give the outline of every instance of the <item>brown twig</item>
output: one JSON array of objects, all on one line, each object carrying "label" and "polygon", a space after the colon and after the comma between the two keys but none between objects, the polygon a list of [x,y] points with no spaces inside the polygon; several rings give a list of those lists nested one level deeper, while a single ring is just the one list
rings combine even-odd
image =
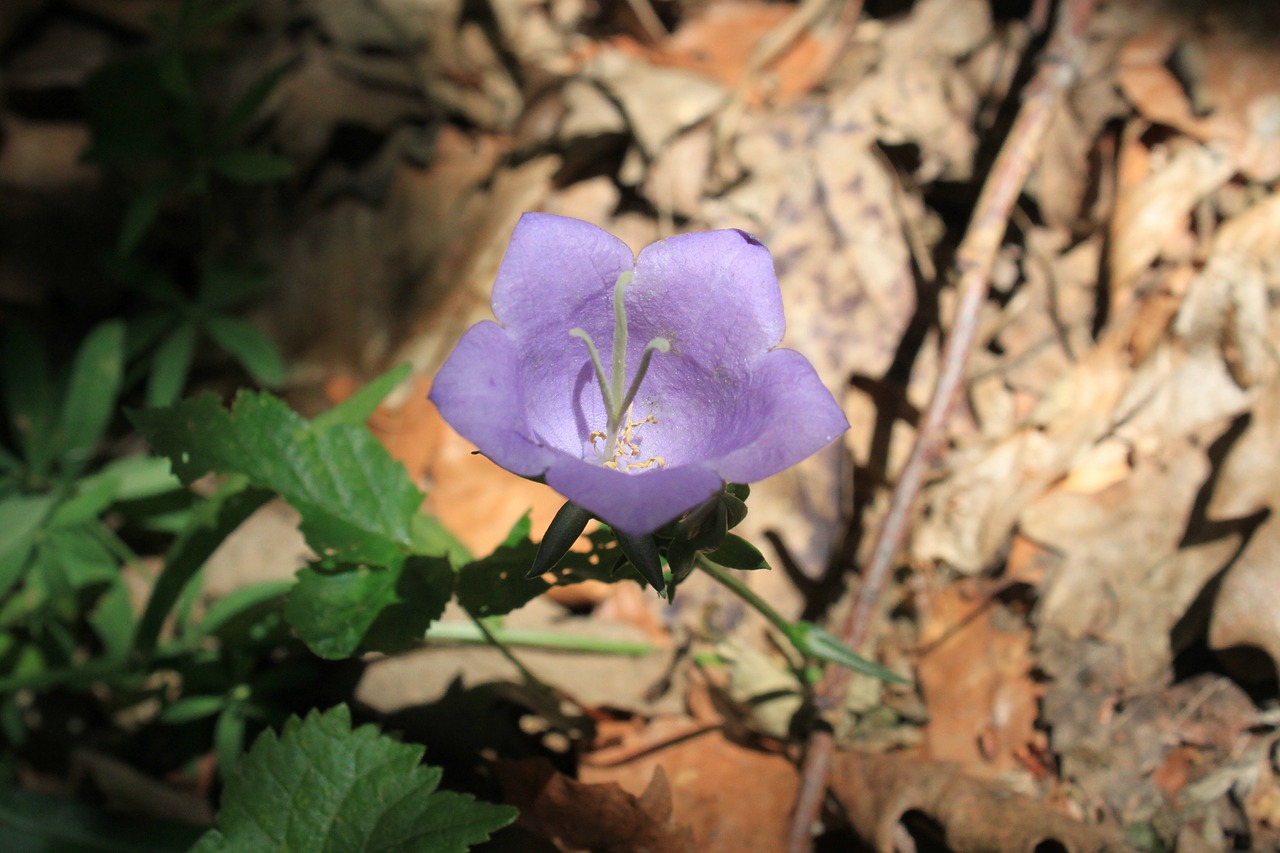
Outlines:
[{"label": "brown twig", "polygon": [[[1084,47],[1083,32],[1095,0],[1066,0],[1061,9],[1057,27],[1035,76],[1025,91],[1024,101],[986,181],[956,258],[959,297],[933,397],[920,425],[914,447],[900,475],[865,569],[859,594],[842,627],[839,638],[855,651],[863,645],[898,551],[904,539],[912,508],[927,468],[944,447],[946,427],[962,385],[966,363],[976,337],[980,313],[988,293],[991,270],[1015,204],[1041,149],[1043,140],[1062,95],[1076,78]],[[790,853],[805,853],[811,846],[811,828],[821,808],[834,749],[834,736],[821,726],[810,737],[802,770],[802,782],[789,838]],[[829,667],[818,692],[818,711],[825,713],[839,706],[852,673],[839,667]]]}]

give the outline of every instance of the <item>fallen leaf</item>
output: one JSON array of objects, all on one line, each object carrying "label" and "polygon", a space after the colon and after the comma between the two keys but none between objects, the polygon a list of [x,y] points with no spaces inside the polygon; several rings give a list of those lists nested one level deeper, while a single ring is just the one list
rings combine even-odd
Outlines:
[{"label": "fallen leaf", "polygon": [[521,810],[517,825],[573,849],[584,849],[599,853],[687,853],[703,848],[694,844],[690,830],[673,819],[672,789],[661,768],[656,769],[643,792],[637,797],[629,794],[616,784],[587,784],[558,773],[546,759],[526,759],[521,761],[501,761],[496,764],[495,771],[507,802]]}]

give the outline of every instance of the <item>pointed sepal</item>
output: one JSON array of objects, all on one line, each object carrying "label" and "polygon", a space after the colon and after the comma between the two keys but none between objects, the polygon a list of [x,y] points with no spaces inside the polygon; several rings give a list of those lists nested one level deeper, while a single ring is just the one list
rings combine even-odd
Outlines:
[{"label": "pointed sepal", "polygon": [[571,502],[566,502],[556,514],[544,535],[526,579],[536,578],[553,568],[569,551],[573,545],[582,534],[587,524],[593,517],[588,511]]},{"label": "pointed sepal", "polygon": [[657,541],[652,535],[633,537],[614,530],[615,536],[624,555],[646,581],[660,594],[664,591],[665,583]]}]

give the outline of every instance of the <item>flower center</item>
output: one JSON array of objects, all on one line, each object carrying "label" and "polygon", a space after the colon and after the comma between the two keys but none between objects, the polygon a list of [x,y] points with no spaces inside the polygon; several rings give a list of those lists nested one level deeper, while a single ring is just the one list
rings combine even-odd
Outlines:
[{"label": "flower center", "polygon": [[[634,272],[625,271],[618,277],[614,290],[613,306],[615,323],[613,339],[611,373],[607,377],[595,343],[588,332],[578,326],[568,333],[582,340],[587,347],[604,404],[607,422],[605,430],[591,432],[588,439],[594,447],[597,440],[604,442],[601,452],[603,466],[617,469],[621,460],[639,455],[639,448],[634,439],[635,430],[645,424],[657,424],[657,419],[652,414],[639,421],[634,421],[632,415],[633,402],[655,352],[669,353],[670,343],[666,338],[655,337],[645,345],[638,368],[630,383],[626,383],[626,362],[628,331],[624,296],[626,288],[634,278]],[[627,470],[647,468],[655,464],[663,468],[667,463],[660,457],[652,457],[642,462],[625,462]]]}]

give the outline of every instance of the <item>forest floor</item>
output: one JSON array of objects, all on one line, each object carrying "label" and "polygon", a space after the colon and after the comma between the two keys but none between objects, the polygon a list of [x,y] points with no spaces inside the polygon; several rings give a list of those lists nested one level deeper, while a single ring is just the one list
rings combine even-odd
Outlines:
[{"label": "forest floor", "polygon": [[[425,398],[433,374],[464,330],[486,316],[496,268],[518,215],[534,209],[592,221],[638,249],[675,232],[734,227],[754,233],[773,253],[786,307],[786,345],[807,356],[853,425],[833,448],[753,488],[745,531],[776,567],[747,581],[786,615],[838,626],[845,617],[937,383],[958,312],[966,230],[1020,125],[1014,119],[1046,63],[1064,68],[1024,187],[1002,217],[959,402],[952,410],[860,650],[911,679],[907,687],[856,677],[829,717],[840,747],[822,820],[876,850],[1032,850],[1138,849],[1187,851],[1280,849],[1280,519],[1270,519],[1280,475],[1280,10],[1270,3],[909,1],[856,3],[669,0],[261,0],[223,58],[214,96],[227,99],[269,68],[285,67],[256,133],[298,166],[287,184],[246,196],[241,215],[277,282],[252,316],[287,354],[289,400],[315,413],[398,361],[416,373],[375,416],[373,428],[429,495],[425,508],[476,553],[488,553],[527,511],[537,535],[562,502],[551,490],[498,470],[443,424]],[[550,764],[501,762],[498,774],[526,832],[564,850],[785,850],[801,781],[797,681],[762,620],[712,583],[688,583],[672,607],[630,583],[588,583],[557,590],[509,617],[511,627],[649,644],[647,656],[517,648],[522,663],[591,716],[591,737],[568,731],[554,712],[524,716],[524,735],[561,757]],[[66,248],[111,238],[110,185],[79,159],[88,131],[66,100],[106,58],[134,49],[167,0],[27,0],[0,11],[0,188],[0,297],[23,306],[98,274]],[[479,691],[520,698],[520,673],[493,648],[429,647],[368,662],[352,697],[392,729],[412,730],[423,706],[453,715],[444,737],[507,760]],[[290,577],[304,552],[289,511],[273,504],[246,523],[208,572],[211,596],[264,577]],[[1075,54],[1052,55],[1054,19],[1079,14]]]}]

